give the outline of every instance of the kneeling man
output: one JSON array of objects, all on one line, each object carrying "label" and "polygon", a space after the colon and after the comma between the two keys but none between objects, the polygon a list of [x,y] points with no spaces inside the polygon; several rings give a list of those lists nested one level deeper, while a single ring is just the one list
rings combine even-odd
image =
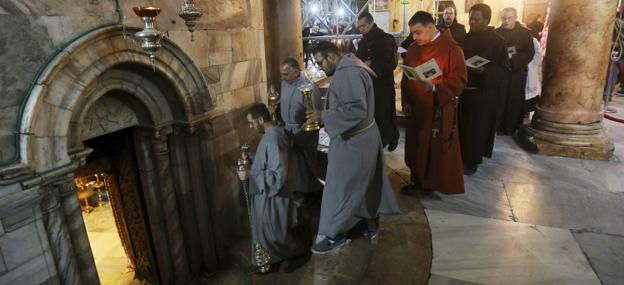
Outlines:
[{"label": "kneeling man", "polygon": [[294,177],[289,176],[295,173],[292,169],[294,164],[289,159],[292,155],[292,147],[288,133],[281,127],[274,125],[271,121],[269,112],[265,104],[259,103],[251,107],[246,114],[250,127],[263,134],[255,154],[249,175],[249,188],[251,215],[251,222],[253,226],[253,240],[259,244],[270,253],[271,265],[294,257],[303,251],[303,244],[292,235],[291,230],[297,223],[297,209],[292,197]]}]

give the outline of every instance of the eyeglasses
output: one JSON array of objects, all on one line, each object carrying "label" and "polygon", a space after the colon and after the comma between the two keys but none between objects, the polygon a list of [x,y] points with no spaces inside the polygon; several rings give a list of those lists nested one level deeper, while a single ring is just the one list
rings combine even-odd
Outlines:
[{"label": "eyeglasses", "polygon": [[318,66],[322,66],[323,62],[328,58],[326,57],[325,57],[319,61],[317,61],[317,64]]}]

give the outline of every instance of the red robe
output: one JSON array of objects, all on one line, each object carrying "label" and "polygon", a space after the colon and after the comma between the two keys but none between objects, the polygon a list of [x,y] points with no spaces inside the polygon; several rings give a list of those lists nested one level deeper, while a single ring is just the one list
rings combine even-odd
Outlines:
[{"label": "red robe", "polygon": [[[444,31],[437,39],[423,46],[419,46],[415,43],[410,46],[404,61],[405,65],[416,67],[434,58],[444,74],[433,80],[435,87],[435,92],[425,91],[417,81],[409,80],[404,75],[401,84],[402,105],[411,105],[412,113],[406,121],[405,162],[410,169],[412,182],[424,188],[432,189],[447,194],[455,194],[464,193],[463,166],[460,150],[459,135],[457,127],[457,111],[458,99],[467,82],[467,72],[462,49],[452,38],[450,32]],[[432,128],[441,130],[439,134],[434,138]],[[439,119],[434,120],[437,108],[440,112]]]}]

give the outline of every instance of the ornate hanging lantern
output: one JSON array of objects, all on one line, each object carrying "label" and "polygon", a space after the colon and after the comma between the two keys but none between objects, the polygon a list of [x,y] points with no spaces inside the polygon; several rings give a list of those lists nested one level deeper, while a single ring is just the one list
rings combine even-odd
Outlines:
[{"label": "ornate hanging lantern", "polygon": [[181,10],[178,15],[184,20],[189,32],[191,32],[191,41],[194,41],[193,33],[197,24],[197,21],[203,14],[201,10],[195,6],[194,0],[185,0]]},{"label": "ornate hanging lantern", "polygon": [[149,53],[150,61],[152,64],[153,69],[154,67],[155,55],[153,54],[161,48],[161,41],[164,35],[162,32],[158,31],[155,27],[155,20],[156,16],[160,13],[160,8],[153,6],[142,6],[138,7],[132,7],[135,14],[140,17],[144,24],[144,29],[134,34],[134,38],[141,47],[145,52]]}]

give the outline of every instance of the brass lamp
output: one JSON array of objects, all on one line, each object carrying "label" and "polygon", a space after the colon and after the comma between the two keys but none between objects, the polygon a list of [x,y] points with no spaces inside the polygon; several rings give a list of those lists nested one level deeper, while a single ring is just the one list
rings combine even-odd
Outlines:
[{"label": "brass lamp", "polygon": [[195,6],[194,0],[185,0],[181,10],[178,15],[180,17],[184,20],[189,32],[191,32],[191,41],[194,41],[193,33],[197,24],[197,20],[203,15],[202,11]]}]

